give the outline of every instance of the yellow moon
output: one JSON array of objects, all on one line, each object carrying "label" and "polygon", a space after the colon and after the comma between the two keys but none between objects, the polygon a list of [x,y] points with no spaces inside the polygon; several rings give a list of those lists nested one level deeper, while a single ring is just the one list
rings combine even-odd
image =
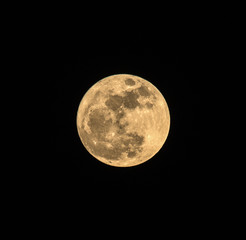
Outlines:
[{"label": "yellow moon", "polygon": [[128,167],[138,165],[145,162],[153,157],[163,146],[167,138],[170,127],[170,115],[167,103],[158,89],[148,81],[138,76],[127,74],[119,74],[106,77],[94,84],[86,93],[83,97],[79,105],[77,113],[77,128],[79,136],[84,146],[90,154],[100,161],[111,166],[124,167]]}]

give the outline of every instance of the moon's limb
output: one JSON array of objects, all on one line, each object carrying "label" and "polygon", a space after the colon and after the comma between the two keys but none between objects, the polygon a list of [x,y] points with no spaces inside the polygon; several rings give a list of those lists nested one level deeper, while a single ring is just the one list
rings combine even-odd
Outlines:
[{"label": "moon's limb", "polygon": [[86,149],[97,159],[107,164],[114,166],[125,167],[137,165],[146,161],[153,157],[161,148],[165,142],[170,128],[170,116],[167,104],[163,96],[156,87],[149,82],[140,77],[128,74],[118,74],[104,78],[91,87],[86,93],[80,103],[77,114],[77,127],[80,138]]}]

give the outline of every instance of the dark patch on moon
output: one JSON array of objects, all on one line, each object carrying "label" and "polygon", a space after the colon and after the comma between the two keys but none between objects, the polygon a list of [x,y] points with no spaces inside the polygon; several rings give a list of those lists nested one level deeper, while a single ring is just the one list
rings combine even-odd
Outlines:
[{"label": "dark patch on moon", "polygon": [[132,144],[132,145],[137,147],[142,145],[144,141],[144,137],[142,136],[140,136],[136,133],[128,133],[127,136],[129,136],[129,141],[130,139],[129,143]]},{"label": "dark patch on moon", "polygon": [[120,123],[122,122],[120,122],[123,117],[125,116],[125,113],[122,109],[120,112],[119,110],[116,114],[116,120],[115,124],[117,128],[117,133],[120,135],[124,134],[126,132],[125,127],[130,124],[127,123],[129,122]]},{"label": "dark patch on moon", "polygon": [[128,77],[125,81],[125,84],[129,86],[131,86],[135,85],[135,81],[133,79],[129,78]]},{"label": "dark patch on moon", "polygon": [[149,102],[148,101],[145,105],[146,107],[150,109],[153,108],[153,104]]},{"label": "dark patch on moon", "polygon": [[132,158],[136,156],[137,154],[137,153],[133,151],[129,151],[131,152],[128,152],[127,157]]},{"label": "dark patch on moon", "polygon": [[98,98],[99,97],[103,94],[102,93],[100,90],[96,92],[93,98],[93,101],[96,101]]},{"label": "dark patch on moon", "polygon": [[139,96],[136,92],[130,91],[132,92],[126,92],[126,94],[123,98],[123,103],[126,108],[130,109],[134,109],[138,106],[140,106],[140,104],[137,100]]},{"label": "dark patch on moon", "polygon": [[109,98],[105,101],[105,105],[110,109],[114,111],[118,110],[123,104],[126,108],[130,109],[134,109],[138,106],[140,106],[140,104],[137,100],[139,96],[137,92],[133,91],[127,92],[129,91],[126,91],[123,97],[118,95],[109,95]]},{"label": "dark patch on moon", "polygon": [[116,114],[116,119],[120,119],[124,117],[125,115],[125,111],[123,110],[119,110]]},{"label": "dark patch on moon", "polygon": [[110,95],[108,99],[106,100],[105,105],[110,109],[114,111],[116,111],[121,106],[123,102],[123,98],[121,96],[117,95]]},{"label": "dark patch on moon", "polygon": [[126,148],[127,148],[126,153],[127,151],[127,157],[132,158],[136,156],[137,154],[137,152],[141,152],[142,150],[142,148],[141,147],[144,141],[144,137],[139,135],[136,133],[128,133],[127,135],[126,133],[126,138],[123,138],[122,141]]},{"label": "dark patch on moon", "polygon": [[89,115],[89,118],[88,125],[90,128],[92,133],[97,136],[98,139],[103,139],[106,132],[108,132],[109,129],[112,124],[112,119],[105,120],[105,110],[98,109],[94,109]]},{"label": "dark patch on moon", "polygon": [[151,96],[151,93],[146,86],[142,85],[141,87],[137,88],[138,93],[142,96],[145,97]]}]

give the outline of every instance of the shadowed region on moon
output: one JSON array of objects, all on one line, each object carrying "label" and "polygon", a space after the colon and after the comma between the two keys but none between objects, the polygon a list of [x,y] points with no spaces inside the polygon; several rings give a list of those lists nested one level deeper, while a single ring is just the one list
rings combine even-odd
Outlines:
[{"label": "shadowed region on moon", "polygon": [[135,81],[133,79],[129,78],[128,77],[125,81],[125,84],[131,86],[135,85]]},{"label": "shadowed region on moon", "polygon": [[105,105],[110,109],[114,111],[121,107],[122,105],[127,108],[129,109],[133,109],[140,105],[140,104],[137,100],[139,96],[136,92],[131,91],[129,92],[125,92],[125,96],[114,95],[110,95],[108,99],[106,100]]},{"label": "shadowed region on moon", "polygon": [[114,111],[118,109],[122,104],[123,102],[123,98],[121,96],[117,95],[110,95],[106,102],[105,103],[106,106],[110,109]]},{"label": "shadowed region on moon", "polygon": [[131,158],[136,156],[138,154],[134,151],[130,151],[129,153],[128,151],[127,157]]},{"label": "shadowed region on moon", "polygon": [[153,108],[153,104],[148,102],[144,105],[149,109]]},{"label": "shadowed region on moon", "polygon": [[105,112],[101,111],[103,110],[95,109],[91,114],[90,112],[89,118],[88,125],[90,128],[92,133],[98,137],[98,139],[101,139],[105,133],[109,130],[111,125],[112,125],[112,119],[106,120],[105,117]]},{"label": "shadowed region on moon", "polygon": [[117,128],[117,133],[120,135],[124,134],[126,132],[125,127],[129,125],[129,123],[127,122],[121,123],[121,119],[125,116],[125,112],[122,110],[118,111],[116,113],[116,120],[115,124]]},{"label": "shadowed region on moon", "polygon": [[143,85],[141,87],[137,88],[137,91],[141,96],[146,97],[151,96],[151,94],[147,87]]},{"label": "shadowed region on moon", "polygon": [[144,138],[143,136],[139,136],[138,134],[134,133],[129,133],[127,134],[128,138],[127,139],[123,139],[123,145],[124,143],[127,147],[130,144],[136,147],[138,147],[142,145]]},{"label": "shadowed region on moon", "polygon": [[123,103],[125,107],[130,109],[134,109],[138,106],[140,106],[140,104],[137,100],[139,96],[138,95],[138,94],[133,92],[133,91],[129,92],[126,92],[126,96],[123,97]]}]

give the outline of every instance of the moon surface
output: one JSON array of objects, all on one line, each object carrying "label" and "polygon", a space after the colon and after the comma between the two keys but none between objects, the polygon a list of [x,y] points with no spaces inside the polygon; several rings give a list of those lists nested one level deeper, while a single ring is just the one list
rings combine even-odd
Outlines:
[{"label": "moon surface", "polygon": [[170,116],[168,106],[163,96],[157,88],[148,81],[138,76],[127,74],[118,74],[106,77],[94,84],[86,93],[82,99],[77,112],[77,128],[80,139],[84,146],[90,154],[100,161],[111,166],[124,167],[134,166],[145,162],[153,157],[163,146],[167,138],[170,127]]}]

